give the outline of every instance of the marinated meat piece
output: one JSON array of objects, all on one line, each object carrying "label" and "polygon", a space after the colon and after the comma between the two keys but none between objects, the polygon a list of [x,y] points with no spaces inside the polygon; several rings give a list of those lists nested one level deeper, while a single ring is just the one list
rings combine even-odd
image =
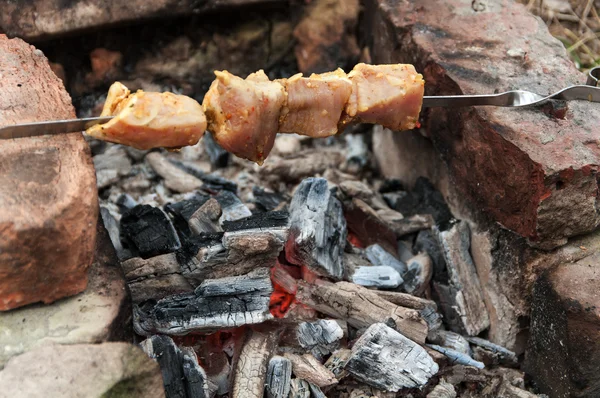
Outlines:
[{"label": "marinated meat piece", "polygon": [[337,134],[339,122],[352,90],[352,84],[343,70],[338,68],[336,71],[322,74],[313,74],[307,78],[299,74],[295,75],[288,79],[284,79],[287,93],[287,103],[281,112],[279,131],[283,133],[295,133],[317,138],[325,137]]},{"label": "marinated meat piece", "polygon": [[86,132],[89,136],[102,140],[130,146],[142,150],[161,147],[174,149],[197,144],[206,130],[207,124],[205,115],[200,104],[192,98],[167,92],[163,93],[147,92],[140,90],[133,94],[122,83],[116,82],[110,87],[101,116],[116,116],[111,120],[104,124],[92,126]]},{"label": "marinated meat piece", "polygon": [[414,66],[407,64],[377,65],[371,65],[360,63],[347,75],[352,82],[352,93],[346,108],[346,119],[343,123],[366,123],[379,124],[392,130],[406,130],[415,128],[418,123],[418,119],[421,109],[424,92],[424,83],[423,76],[415,71]]},{"label": "marinated meat piece", "polygon": [[215,71],[217,78],[211,85],[203,101],[203,107],[208,120],[208,128],[212,133],[214,138],[223,148],[239,157],[253,161],[261,165],[272,149],[276,135],[279,129],[279,116],[286,97],[284,86],[278,82],[270,81],[262,69],[243,79],[225,71]]}]

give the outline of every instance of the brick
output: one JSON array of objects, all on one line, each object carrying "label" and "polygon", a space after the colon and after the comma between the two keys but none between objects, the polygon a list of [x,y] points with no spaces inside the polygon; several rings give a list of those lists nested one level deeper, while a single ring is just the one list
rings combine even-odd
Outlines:
[{"label": "brick", "polygon": [[[0,311],[42,301],[48,303],[83,291],[87,283],[87,271],[93,259],[98,208],[96,181],[89,147],[80,132],[60,135],[35,137],[12,140],[0,140],[0,252]],[[19,39],[8,39],[4,34],[0,37],[0,125],[56,119],[75,118],[75,111],[61,80],[53,73],[43,53]]]},{"label": "brick", "polygon": [[589,250],[592,254],[574,262],[565,263],[546,273],[536,282],[533,291],[531,315],[532,332],[526,356],[525,370],[532,375],[535,382],[542,392],[552,397],[565,398],[574,396],[587,398],[596,397],[600,394],[600,376],[598,372],[600,361],[600,294],[598,288],[600,280],[600,252]]},{"label": "brick", "polygon": [[[483,107],[449,109],[435,108],[425,109],[422,113],[423,134],[428,136],[449,167],[449,173],[462,196],[503,226],[527,238],[530,243],[548,249],[565,243],[568,237],[592,231],[600,222],[600,214],[596,211],[597,187],[596,175],[600,159],[600,115],[595,104],[578,101],[567,103],[566,108],[522,109]],[[490,94],[519,88],[545,94],[553,92],[572,84],[583,84],[586,78],[569,59],[563,45],[551,36],[542,20],[528,13],[524,6],[511,1],[486,3],[486,9],[480,12],[473,10],[471,0],[406,0],[401,2],[390,0],[368,0],[364,29],[372,33],[371,54],[373,63],[412,63],[424,75],[427,95],[474,94]]]}]

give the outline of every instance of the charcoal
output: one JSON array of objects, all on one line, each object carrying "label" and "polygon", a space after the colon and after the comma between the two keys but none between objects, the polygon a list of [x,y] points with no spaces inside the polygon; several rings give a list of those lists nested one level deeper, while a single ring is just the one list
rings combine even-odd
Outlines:
[{"label": "charcoal", "polygon": [[399,260],[405,263],[405,265],[408,260],[413,258],[415,254],[412,250],[412,242],[407,242],[403,240],[399,240],[398,243],[398,250]]},{"label": "charcoal", "polygon": [[358,285],[368,287],[373,287],[381,289],[394,289],[403,284],[403,280],[397,270],[387,265],[381,266],[365,266],[356,268],[351,277],[352,282]]},{"label": "charcoal", "polygon": [[165,212],[171,216],[178,231],[182,232],[184,235],[188,236],[193,235],[189,227],[188,222],[194,213],[205,203],[209,200],[209,196],[199,192],[195,192],[190,198],[178,202],[166,204],[164,207]]},{"label": "charcoal", "polygon": [[121,233],[126,242],[144,259],[163,254],[176,251],[181,248],[181,243],[173,225],[165,213],[158,208],[148,205],[138,205],[128,211],[121,217]]},{"label": "charcoal", "polygon": [[211,133],[207,131],[203,136],[203,140],[204,147],[209,157],[211,164],[214,168],[224,168],[228,166],[230,155],[230,153],[221,147],[214,139]]},{"label": "charcoal", "polygon": [[253,186],[252,192],[256,208],[263,212],[272,211],[279,208],[282,204],[288,200],[282,195],[275,192],[270,192],[263,188],[257,186]]},{"label": "charcoal", "polygon": [[183,366],[184,362],[183,354],[172,339],[168,336],[158,335],[154,335],[141,342],[140,345],[149,357],[157,361],[160,367],[163,379],[163,383],[165,391],[165,397],[170,398],[188,398]]},{"label": "charcoal", "polygon": [[314,178],[310,176],[321,175],[329,168],[339,168],[339,166],[344,160],[343,154],[338,149],[330,149],[320,148],[317,150],[310,148],[284,158],[278,159],[273,159],[263,165],[259,171],[259,175],[267,180],[276,180],[290,183],[294,183],[306,178]]},{"label": "charcoal", "polygon": [[419,177],[416,181],[413,190],[409,192],[391,192],[383,195],[391,208],[398,211],[407,217],[419,214],[431,214],[438,228],[443,231],[447,230],[450,226],[453,216],[443,196],[433,185],[429,180],[423,177]]},{"label": "charcoal", "polygon": [[118,181],[122,177],[128,175],[132,169],[132,165],[124,148],[119,145],[109,145],[102,154],[95,155],[93,158],[94,168],[96,173],[97,185],[98,189],[105,188]]},{"label": "charcoal", "polygon": [[199,364],[195,352],[188,348],[182,348],[183,358],[183,374],[185,382],[186,392],[188,398],[209,398],[210,394],[209,395],[208,379],[204,370]]},{"label": "charcoal", "polygon": [[358,172],[367,166],[369,162],[369,151],[363,134],[346,134],[345,139],[347,148],[346,159],[346,165],[348,169],[354,172]]},{"label": "charcoal", "polygon": [[287,352],[282,355],[292,362],[292,371],[295,376],[315,385],[319,387],[329,387],[338,383],[338,382],[333,373],[322,364],[311,354],[299,355]]},{"label": "charcoal", "polygon": [[351,373],[355,378],[367,384],[382,390],[396,392],[403,388],[412,388],[424,386],[432,376],[438,372],[439,367],[424,348],[383,323],[375,323],[369,327],[363,335],[357,340],[352,348],[352,353],[346,364],[345,369]]},{"label": "charcoal", "polygon": [[310,387],[308,382],[304,380],[299,378],[291,379],[291,383],[290,396],[292,398],[311,398],[311,392]]},{"label": "charcoal", "polygon": [[428,342],[447,348],[449,348],[467,355],[471,356],[471,351],[468,340],[459,334],[449,331],[443,330],[439,330],[432,333],[430,332],[428,336]]},{"label": "charcoal", "polygon": [[309,387],[311,394],[311,398],[326,398],[326,396],[321,389],[321,388],[312,383],[308,382]]},{"label": "charcoal", "polygon": [[127,259],[132,257],[131,252],[123,247],[121,242],[120,233],[120,229],[119,222],[113,217],[108,209],[104,206],[100,206],[100,213],[104,226],[108,232],[111,241],[118,257],[121,262]]},{"label": "charcoal", "polygon": [[221,206],[223,212],[219,222],[222,224],[226,221],[234,221],[242,219],[250,216],[253,214],[250,211],[234,193],[226,190],[221,190],[215,197]]},{"label": "charcoal", "polygon": [[394,231],[380,218],[375,210],[364,201],[358,198],[352,198],[352,200],[343,202],[344,215],[346,219],[348,230],[353,233],[364,246],[369,246],[378,244],[391,254],[396,255],[397,245],[397,240]]},{"label": "charcoal", "polygon": [[442,328],[442,315],[438,312],[436,308],[431,306],[428,306],[418,311],[423,320],[428,324],[428,330],[430,333],[434,333]]},{"label": "charcoal", "polygon": [[400,276],[404,275],[407,271],[407,265],[395,257],[387,251],[379,244],[369,245],[365,250],[365,254],[368,259],[373,265],[378,266],[388,266],[392,268],[398,272]]},{"label": "charcoal", "polygon": [[141,304],[149,300],[158,300],[175,295],[192,291],[193,287],[185,277],[180,274],[166,274],[168,275],[154,276],[145,279],[128,282],[128,286],[131,293],[131,299],[134,304]]},{"label": "charcoal", "polygon": [[341,348],[332,353],[325,363],[324,366],[331,371],[338,380],[341,380],[348,375],[348,371],[345,370],[345,366],[348,360],[352,354],[352,350],[345,348]]},{"label": "charcoal", "polygon": [[203,182],[199,179],[174,165],[164,156],[158,152],[152,152],[147,154],[145,158],[155,172],[163,178],[166,187],[173,191],[182,193],[191,192],[196,190],[203,186]]},{"label": "charcoal", "polygon": [[292,365],[289,359],[279,356],[273,356],[270,360],[268,366],[266,380],[266,396],[269,398],[288,398],[290,392],[291,384]]},{"label": "charcoal", "polygon": [[404,281],[402,287],[405,292],[416,295],[421,295],[427,288],[431,279],[432,273],[432,263],[428,253],[422,253],[416,256],[415,256],[407,262],[408,270],[403,276]]},{"label": "charcoal", "polygon": [[432,308],[435,312],[437,309],[437,304],[433,301],[418,297],[408,294],[399,292],[385,291],[373,290],[372,292],[378,296],[396,305],[404,307],[418,310],[422,310],[426,308]]},{"label": "charcoal", "polygon": [[362,200],[375,210],[386,210],[397,214],[400,219],[402,215],[389,208],[383,199],[366,184],[360,181],[348,180],[338,184],[341,192],[344,196],[340,198],[341,200],[355,198]]},{"label": "charcoal", "polygon": [[139,204],[129,195],[130,194],[124,193],[118,197],[116,201],[116,205],[118,206],[121,213],[123,213],[130,209],[134,207]]},{"label": "charcoal", "polygon": [[248,397],[263,397],[264,392],[269,360],[274,350],[278,340],[273,334],[256,330],[250,330],[245,337],[245,340],[241,349],[234,359],[235,367],[235,371],[232,384],[232,392],[231,397],[239,398]]},{"label": "charcoal", "polygon": [[346,223],[341,204],[328,189],[327,179],[311,177],[303,180],[297,188],[290,205],[290,232],[288,241],[286,245],[286,254],[288,261],[294,264],[306,266],[318,274],[336,279],[342,279],[344,275],[344,267],[342,255],[347,238]]},{"label": "charcoal", "polygon": [[339,323],[333,320],[320,319],[314,322],[303,322],[298,326],[297,333],[298,343],[304,348],[310,351],[316,358],[321,359],[339,347],[339,341],[343,338],[344,333]]},{"label": "charcoal", "polygon": [[392,219],[387,215],[378,210],[378,215],[385,221],[395,234],[397,238],[401,238],[419,231],[429,229],[435,224],[432,216],[428,214],[423,215],[421,214],[412,215],[401,219]]},{"label": "charcoal", "polygon": [[387,178],[389,179],[385,179],[381,185],[378,190],[379,193],[383,194],[391,192],[404,191],[405,189],[404,185],[399,179],[393,178]]},{"label": "charcoal", "polygon": [[222,228],[219,224],[219,220],[222,214],[222,210],[219,203],[214,199],[212,198],[207,201],[199,208],[194,213],[188,220],[188,224],[191,231],[195,236],[203,233],[211,233],[222,232]]},{"label": "charcoal", "polygon": [[442,379],[426,397],[427,398],[456,398],[457,394],[453,385],[443,380]]},{"label": "charcoal", "polygon": [[449,276],[448,286],[434,281],[434,289],[440,298],[440,302],[443,313],[448,322],[450,329],[458,333],[470,336],[475,336],[490,326],[490,321],[483,297],[483,293],[474,263],[470,253],[470,231],[467,222],[460,221],[446,231],[437,231],[437,238],[444,257]]},{"label": "charcoal", "polygon": [[172,164],[189,174],[202,181],[204,184],[203,188],[217,192],[223,190],[229,191],[235,194],[237,191],[238,187],[236,183],[211,173],[206,173],[197,166],[192,163],[185,161],[174,159],[168,159]]},{"label": "charcoal", "polygon": [[518,359],[515,353],[501,346],[484,339],[477,337],[467,337],[466,340],[470,343],[474,345],[475,354],[475,358],[480,357],[483,362],[489,362],[490,364],[497,365],[514,366],[518,364]]},{"label": "charcoal", "polygon": [[452,364],[457,364],[475,367],[479,369],[484,369],[485,365],[481,362],[475,360],[465,353],[448,348],[442,347],[438,345],[432,344],[427,344],[428,347],[439,352],[443,354],[450,359]]},{"label": "charcoal", "polygon": [[137,333],[141,335],[146,335],[154,333],[162,333],[170,335],[183,335],[193,332],[211,332],[220,328],[229,328],[244,325],[261,323],[272,318],[269,309],[270,296],[273,290],[268,269],[263,268],[241,276],[222,278],[218,280],[207,280],[192,292],[175,295],[161,299],[154,303],[150,302],[134,306],[134,326]]},{"label": "charcoal", "polygon": [[433,280],[443,283],[447,283],[449,276],[446,266],[446,262],[439,244],[432,230],[423,230],[418,233],[414,246],[414,252],[424,252],[428,254],[432,261],[433,271]]},{"label": "charcoal", "polygon": [[334,318],[347,320],[348,324],[358,329],[367,327],[377,322],[391,322],[396,329],[409,338],[419,343],[424,343],[427,335],[427,326],[416,310],[409,309],[395,305],[378,296],[376,292],[349,282],[338,282],[334,284],[321,281],[317,284],[311,284],[299,279],[296,299],[302,303]]},{"label": "charcoal", "polygon": [[285,211],[273,211],[271,212],[255,214],[245,218],[233,221],[223,221],[223,227],[224,231],[229,232],[258,229],[263,230],[274,228],[283,228],[288,227],[289,221],[289,213]]}]

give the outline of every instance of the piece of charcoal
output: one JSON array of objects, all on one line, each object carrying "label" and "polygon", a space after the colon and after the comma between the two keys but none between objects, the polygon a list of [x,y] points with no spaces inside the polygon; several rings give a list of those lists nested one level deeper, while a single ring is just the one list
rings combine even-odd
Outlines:
[{"label": "piece of charcoal", "polygon": [[343,203],[343,209],[347,224],[348,229],[358,240],[362,245],[367,246],[378,244],[391,254],[396,254],[397,246],[397,239],[395,233],[390,227],[377,213],[370,205],[363,200],[355,197],[350,201],[346,199]]},{"label": "piece of charcoal", "polygon": [[211,164],[214,168],[224,168],[228,166],[229,159],[230,157],[230,153],[221,147],[214,139],[211,133],[207,131],[203,136],[203,140],[204,147],[209,157]]},{"label": "piece of charcoal", "polygon": [[363,169],[369,162],[369,151],[363,134],[346,134],[345,138],[347,150],[346,157],[346,164],[348,169],[354,172],[357,172]]},{"label": "piece of charcoal", "polygon": [[341,380],[348,375],[348,371],[344,368],[348,360],[352,354],[351,350],[346,348],[342,348],[333,352],[331,356],[327,360],[324,365],[328,369],[333,373],[338,380]]},{"label": "piece of charcoal", "polygon": [[308,382],[299,378],[295,378],[291,380],[290,398],[311,398],[311,392],[310,387]]},{"label": "piece of charcoal", "polygon": [[245,275],[223,278],[216,280],[206,280],[193,292],[170,296],[157,301],[134,306],[134,328],[139,335],[147,335],[158,333],[173,335],[183,335],[193,332],[210,332],[223,328],[230,328],[250,324],[258,324],[273,318],[269,310],[270,297],[273,290],[270,278],[269,269],[262,268]]},{"label": "piece of charcoal", "polygon": [[358,329],[367,327],[378,322],[389,322],[394,324],[395,329],[418,343],[425,343],[428,328],[424,320],[420,318],[418,311],[393,304],[378,296],[376,292],[355,284],[347,282],[327,283],[324,280],[315,285],[299,279],[296,298],[299,302],[334,318],[347,320],[348,324]]},{"label": "piece of charcoal", "polygon": [[339,347],[339,341],[343,338],[344,333],[338,322],[335,320],[320,319],[314,322],[303,322],[298,326],[297,333],[297,338],[300,345],[311,352],[316,358],[320,359],[327,355]]},{"label": "piece of charcoal", "polygon": [[124,193],[118,197],[116,201],[116,205],[118,206],[121,213],[123,213],[130,209],[134,207],[139,204],[129,195],[130,194]]},{"label": "piece of charcoal", "polygon": [[271,333],[254,330],[249,330],[246,334],[239,354],[234,357],[235,371],[233,377],[231,397],[264,397],[265,382],[267,375],[268,363],[278,341],[275,335],[275,332]]},{"label": "piece of charcoal", "polygon": [[227,232],[232,232],[244,230],[258,229],[263,230],[274,228],[281,228],[288,227],[289,223],[289,213],[285,211],[273,211],[269,212],[256,214],[240,219],[233,221],[223,221],[223,230]]},{"label": "piece of charcoal", "polygon": [[161,176],[164,181],[165,186],[169,189],[173,191],[182,193],[191,192],[198,189],[203,186],[203,182],[199,179],[173,164],[164,156],[158,152],[151,152],[146,155],[146,160],[157,174]]},{"label": "piece of charcoal", "polygon": [[449,331],[443,330],[439,330],[434,332],[430,332],[428,336],[428,342],[463,353],[470,356],[472,355],[469,343],[466,338],[456,333]]},{"label": "piece of charcoal", "polygon": [[433,269],[433,280],[443,283],[447,283],[449,276],[446,266],[445,259],[439,244],[432,230],[423,230],[418,233],[413,250],[418,253],[420,252],[424,252],[428,254],[432,261]]},{"label": "piece of charcoal", "polygon": [[209,398],[210,394],[209,395],[208,379],[204,370],[199,364],[195,353],[191,348],[185,347],[181,349],[183,357],[183,374],[185,382],[186,392],[188,398]]},{"label": "piece of charcoal", "polygon": [[456,398],[457,394],[453,385],[449,383],[442,379],[430,393],[425,398]]},{"label": "piece of charcoal", "polygon": [[327,398],[326,396],[321,389],[321,388],[312,383],[308,382],[310,391],[311,391],[311,398]]},{"label": "piece of charcoal", "polygon": [[120,261],[124,261],[133,256],[131,252],[123,247],[121,242],[119,222],[111,215],[109,210],[105,206],[100,206],[100,214],[104,225],[108,232],[111,241],[118,257]]},{"label": "piece of charcoal", "polygon": [[396,392],[403,388],[412,388],[424,386],[432,376],[438,372],[439,366],[431,357],[424,348],[383,323],[374,323],[365,332],[355,343],[352,348],[352,353],[346,364],[345,369],[351,373],[355,378],[367,384],[382,390]]},{"label": "piece of charcoal", "polygon": [[404,185],[399,179],[393,178],[388,178],[383,181],[383,182],[379,188],[378,191],[382,194],[399,191],[403,191],[405,190]]},{"label": "piece of charcoal", "polygon": [[398,272],[401,276],[405,274],[408,269],[406,264],[399,260],[386,250],[382,246],[378,244],[368,246],[365,250],[365,254],[368,259],[373,265],[378,266],[388,266],[392,268]]},{"label": "piece of charcoal", "polygon": [[407,272],[403,274],[403,282],[402,287],[405,292],[416,295],[421,295],[428,286],[433,272],[431,259],[427,253],[421,253],[407,261],[407,265],[408,269]]},{"label": "piece of charcoal", "polygon": [[236,183],[211,173],[207,173],[194,164],[190,162],[169,158],[169,161],[175,166],[198,179],[204,182],[203,189],[210,190],[217,192],[222,190],[226,190],[236,194],[238,188]]},{"label": "piece of charcoal", "polygon": [[457,364],[469,366],[473,366],[479,369],[484,369],[485,365],[481,362],[475,360],[465,353],[448,348],[442,347],[438,345],[432,344],[427,344],[428,347],[439,352],[443,354],[450,359],[452,364]]},{"label": "piece of charcoal", "polygon": [[168,336],[160,335],[154,335],[141,342],[140,346],[149,357],[157,361],[160,367],[163,379],[163,384],[165,391],[166,398],[187,398],[187,393],[183,365],[183,354],[172,339]]},{"label": "piece of charcoal", "polygon": [[266,394],[268,398],[288,398],[290,392],[291,384],[292,365],[289,359],[276,355],[269,360],[266,379]]},{"label": "piece of charcoal", "polygon": [[484,339],[477,337],[466,337],[466,341],[483,350],[476,350],[475,357],[480,356],[483,363],[484,362],[488,361],[492,364],[499,364],[507,366],[514,366],[518,364],[518,359],[515,353],[501,346]]},{"label": "piece of charcoal", "polygon": [[342,279],[344,275],[344,267],[342,254],[346,243],[347,233],[345,220],[341,204],[328,189],[327,179],[310,177],[302,181],[297,188],[290,205],[290,232],[286,248],[286,255],[289,262],[298,265],[304,265],[317,274],[337,279]]},{"label": "piece of charcoal", "polygon": [[338,383],[338,381],[332,372],[328,369],[311,354],[298,355],[286,351],[283,356],[291,361],[292,365],[292,371],[295,376],[322,388],[332,386]]},{"label": "piece of charcoal", "polygon": [[233,192],[225,190],[221,190],[215,197],[221,206],[222,210],[222,215],[220,219],[220,223],[222,224],[226,221],[234,221],[242,219],[247,217],[252,216],[252,213]]},{"label": "piece of charcoal", "polygon": [[148,205],[138,205],[129,210],[122,216],[120,225],[122,237],[128,243],[130,248],[134,249],[143,258],[148,258],[162,254],[173,252],[181,248],[181,243],[173,225],[165,213],[158,208]]},{"label": "piece of charcoal", "polygon": [[394,289],[403,284],[403,280],[398,271],[390,266],[385,265],[381,266],[367,266],[357,267],[351,277],[352,282],[358,285],[368,287],[373,287],[383,289]]},{"label": "piece of charcoal", "polygon": [[470,253],[470,232],[468,224],[464,221],[460,221],[445,231],[436,230],[438,242],[445,260],[446,266],[449,276],[448,284],[434,282],[433,286],[439,298],[441,308],[451,330],[469,336],[476,336],[490,326],[490,320],[483,296],[483,291],[478,277],[476,268]]},{"label": "piece of charcoal", "polygon": [[280,207],[283,202],[286,202],[286,198],[282,195],[278,193],[268,191],[263,188],[257,186],[253,186],[252,192],[256,208],[263,212],[272,211]]},{"label": "piece of charcoal", "polygon": [[204,233],[214,233],[223,231],[218,221],[223,213],[219,203],[213,197],[207,201],[195,211],[188,221],[189,228],[194,235],[198,235]]},{"label": "piece of charcoal", "polygon": [[208,195],[198,192],[196,192],[188,198],[178,202],[165,204],[164,208],[165,212],[173,218],[173,222],[178,231],[180,232],[185,236],[191,236],[192,234],[188,222],[191,217],[202,205],[208,201],[210,197]]}]

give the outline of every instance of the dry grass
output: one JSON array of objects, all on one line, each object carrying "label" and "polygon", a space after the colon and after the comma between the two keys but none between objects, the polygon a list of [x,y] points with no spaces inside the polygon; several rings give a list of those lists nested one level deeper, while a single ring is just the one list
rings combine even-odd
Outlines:
[{"label": "dry grass", "polygon": [[551,33],[564,44],[572,59],[580,70],[584,72],[591,68],[600,64],[600,0],[517,0],[521,3],[525,4],[532,13],[541,17],[546,23]]}]

